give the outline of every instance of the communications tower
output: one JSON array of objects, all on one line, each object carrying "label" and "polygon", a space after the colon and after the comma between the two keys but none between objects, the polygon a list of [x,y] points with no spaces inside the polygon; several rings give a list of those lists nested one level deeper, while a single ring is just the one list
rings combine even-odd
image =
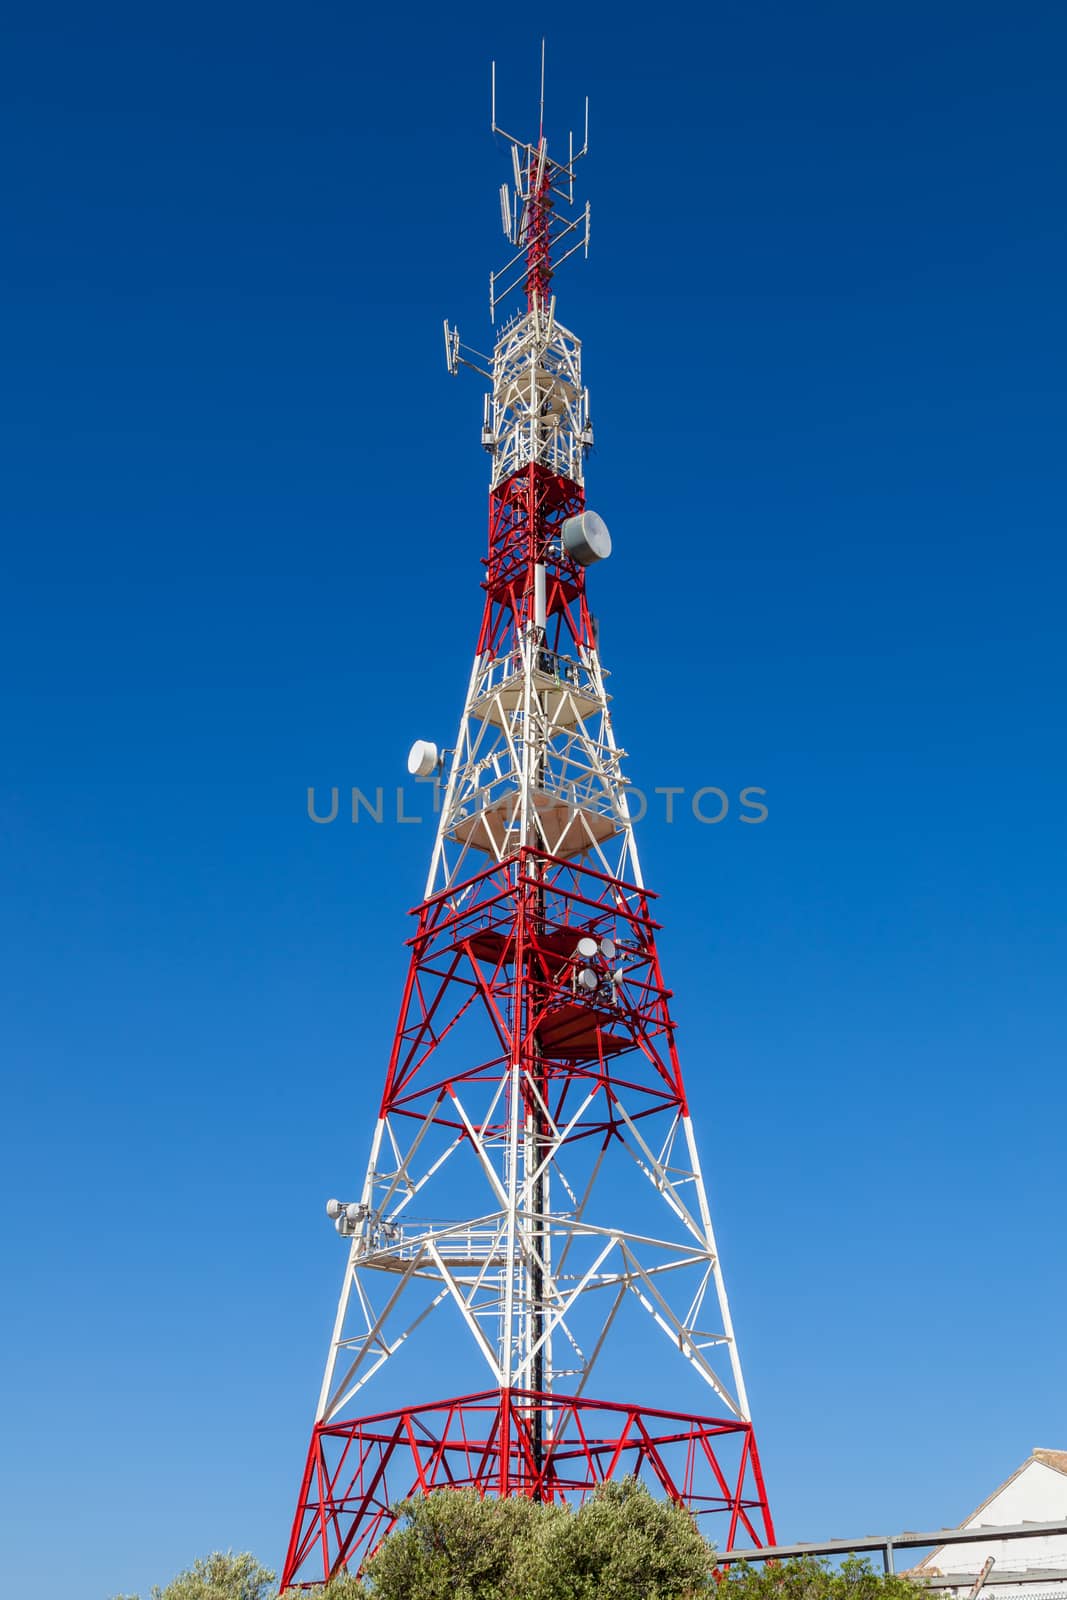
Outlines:
[{"label": "communications tower", "polygon": [[[471,365],[489,380],[481,438],[492,462],[483,613],[461,721],[451,750],[418,741],[408,761],[412,774],[439,781],[438,825],[367,1167],[358,1199],[326,1205],[348,1249],[342,1288],[281,1586],[318,1584],[344,1568],[355,1572],[392,1526],[395,1502],[440,1487],[474,1486],[485,1494],[577,1499],[601,1481],[633,1472],[691,1509],[719,1549],[773,1541],[772,1525],[655,935],[652,895],[644,886],[587,589],[589,571],[611,551],[605,523],[585,506],[584,466],[593,438],[579,339],[558,320],[552,282],[560,262],[589,243],[589,207],[574,208],[574,171],[589,144],[552,158],[542,130],[530,144],[496,126],[495,72],[492,129],[510,145],[514,182],[501,188],[502,223],[514,255],[489,281],[492,316],[519,290],[525,305],[500,325],[491,358],[479,358],[444,324],[449,370]],[[397,1370],[422,1346],[421,1372],[436,1359],[447,1395],[372,1414],[366,1390],[387,1363]],[[684,1410],[645,1403],[667,1374]],[[602,1398],[596,1381],[609,1372],[613,1392]]]}]

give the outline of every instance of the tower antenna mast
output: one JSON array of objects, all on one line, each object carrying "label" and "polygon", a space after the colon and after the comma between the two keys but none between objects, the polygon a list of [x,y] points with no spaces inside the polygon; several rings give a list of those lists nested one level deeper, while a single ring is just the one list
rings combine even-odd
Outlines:
[{"label": "tower antenna mast", "polygon": [[[594,439],[579,338],[558,320],[553,285],[564,262],[589,244],[590,206],[575,206],[575,167],[588,151],[588,101],[582,148],[553,159],[544,132],[544,45],[538,139],[523,142],[498,125],[493,65],[491,125],[510,147],[512,178],[499,195],[510,257],[490,278],[490,316],[502,314],[489,357],[469,348],[445,321],[447,368],[471,367],[487,382],[481,437],[490,459],[489,522],[481,621],[457,735],[445,753],[425,738],[411,747],[409,773],[439,783],[440,811],[374,1130],[357,1199],[326,1203],[348,1256],[282,1578],[282,1590],[317,1585],[344,1569],[359,1571],[393,1525],[396,1503],[444,1486],[574,1503],[604,1481],[634,1472],[704,1520],[721,1553],[775,1539],[657,942],[654,897],[644,882],[588,589],[612,545],[605,522],[585,505],[585,464]],[[443,1399],[413,1391],[443,1363],[463,1391]],[[638,657],[664,697],[673,685],[647,652]],[[616,1396],[624,1378],[636,1398],[595,1398],[598,1384]]]},{"label": "tower antenna mast", "polygon": [[540,143],[544,137],[544,115],[545,93],[545,39],[542,37],[541,46],[540,96],[539,132],[538,137]]}]

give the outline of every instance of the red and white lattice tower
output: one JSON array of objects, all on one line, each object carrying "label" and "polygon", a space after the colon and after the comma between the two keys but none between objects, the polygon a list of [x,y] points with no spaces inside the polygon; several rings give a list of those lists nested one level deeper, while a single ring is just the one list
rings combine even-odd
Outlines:
[{"label": "red and white lattice tower", "polygon": [[[329,1202],[349,1256],[283,1576],[283,1589],[357,1569],[390,1528],[399,1499],[445,1486],[475,1486],[484,1493],[578,1498],[600,1481],[636,1471],[655,1488],[703,1514],[720,1513],[704,1529],[721,1550],[774,1537],[586,589],[588,569],[611,550],[606,527],[585,509],[584,460],[592,439],[579,340],[556,319],[553,267],[589,242],[589,208],[573,213],[574,168],[589,142],[560,162],[548,155],[543,131],[532,145],[507,137],[514,157],[514,191],[505,185],[502,218],[516,255],[490,282],[493,313],[512,290],[525,289],[525,309],[500,327],[489,372],[482,442],[492,455],[485,606],[457,740],[445,762],[424,742],[412,749],[411,770],[423,775],[447,768],[425,897],[415,913],[410,962],[363,1187],[358,1202]],[[448,1387],[475,1391],[365,1415],[366,1386],[387,1362],[401,1363],[420,1340],[449,1374]],[[641,1403],[667,1368],[702,1398],[698,1414]],[[596,1378],[622,1354],[633,1400],[596,1398]],[[446,323],[448,366],[475,365]]]}]

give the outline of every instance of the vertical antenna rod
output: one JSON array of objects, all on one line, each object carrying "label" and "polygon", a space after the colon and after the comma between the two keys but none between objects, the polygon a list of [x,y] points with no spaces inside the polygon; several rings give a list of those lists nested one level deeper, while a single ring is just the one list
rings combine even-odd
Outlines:
[{"label": "vertical antenna rod", "polygon": [[541,43],[541,64],[539,132],[538,139],[539,145],[544,137],[544,113],[545,91],[545,40],[543,36]]}]

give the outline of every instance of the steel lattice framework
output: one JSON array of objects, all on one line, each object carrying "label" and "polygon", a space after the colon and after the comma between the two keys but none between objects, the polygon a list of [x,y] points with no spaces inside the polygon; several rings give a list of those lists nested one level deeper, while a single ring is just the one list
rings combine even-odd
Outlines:
[{"label": "steel lattice framework", "polygon": [[[773,1542],[773,1531],[656,941],[651,895],[643,882],[586,588],[586,567],[571,553],[563,529],[584,511],[584,458],[593,441],[578,339],[556,321],[552,262],[588,243],[589,207],[568,220],[578,151],[554,162],[542,135],[531,145],[511,138],[516,188],[501,192],[505,227],[517,255],[493,280],[492,303],[522,284],[526,310],[501,327],[492,359],[482,438],[492,457],[484,610],[465,705],[444,781],[438,828],[360,1200],[331,1208],[350,1249],[281,1586],[308,1586],[362,1563],[389,1529],[397,1500],[441,1486],[475,1486],[485,1493],[578,1498],[602,1480],[633,1470],[698,1514],[721,1513],[718,1545]],[[491,1389],[357,1418],[356,1402],[373,1376],[449,1312],[466,1333],[469,1352]],[[708,1398],[710,1416],[592,1399],[586,1391],[609,1343],[623,1338],[635,1362],[656,1359],[644,1337],[661,1341]],[[449,365],[472,364],[446,323]]]}]

